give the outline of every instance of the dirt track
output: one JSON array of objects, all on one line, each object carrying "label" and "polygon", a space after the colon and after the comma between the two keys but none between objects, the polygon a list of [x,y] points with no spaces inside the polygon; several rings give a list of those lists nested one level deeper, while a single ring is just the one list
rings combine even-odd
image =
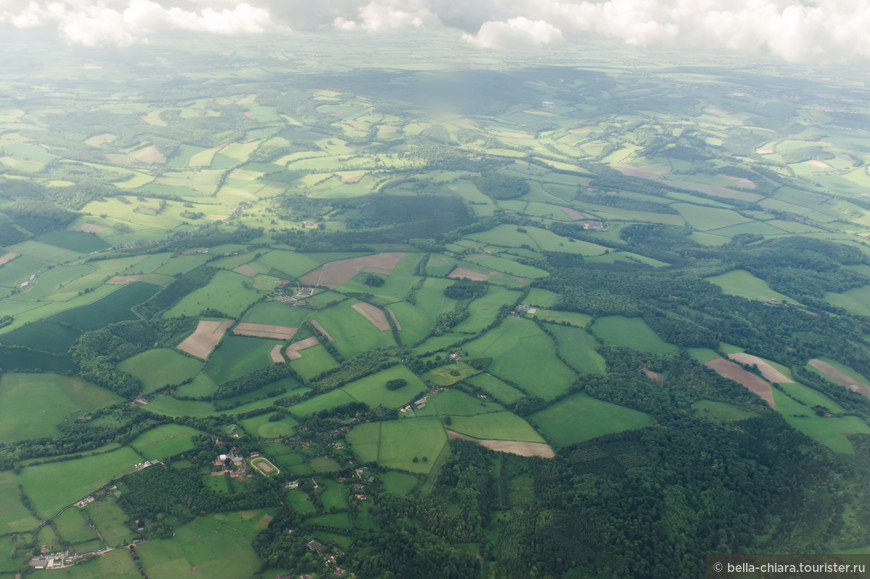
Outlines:
[{"label": "dirt track", "polygon": [[854,391],[870,397],[870,385],[863,382],[852,377],[833,366],[819,359],[812,359],[809,363],[815,368],[842,385]]},{"label": "dirt track", "polygon": [[287,347],[286,352],[287,358],[290,360],[295,360],[304,357],[299,352],[299,351],[318,345],[319,343],[318,339],[314,337],[310,337],[295,343]]},{"label": "dirt track", "polygon": [[3,264],[7,263],[17,257],[18,257],[19,254],[13,252],[9,252],[0,257],[0,265],[5,265]]},{"label": "dirt track", "polygon": [[723,358],[717,358],[704,365],[715,371],[722,376],[738,383],[758,395],[768,403],[771,408],[775,409],[775,403],[771,385],[761,378],[745,370],[735,363]]},{"label": "dirt track", "polygon": [[389,308],[385,308],[388,313],[389,313],[395,324],[397,329],[400,331],[402,330],[401,324],[400,323],[393,311]]},{"label": "dirt track", "polygon": [[447,429],[447,434],[449,438],[466,440],[474,442],[495,451],[514,454],[527,457],[537,456],[544,458],[552,458],[556,455],[548,444],[528,442],[479,439],[462,434]]},{"label": "dirt track", "polygon": [[335,341],[330,335],[318,322],[313,319],[309,320],[313,326],[325,337],[331,342]]},{"label": "dirt track", "polygon": [[270,354],[271,358],[274,363],[281,363],[285,361],[281,352],[282,345],[278,344],[271,349]]},{"label": "dirt track", "polygon": [[485,274],[462,268],[456,268],[447,276],[456,279],[467,278],[473,281],[486,281],[490,278],[490,274]]},{"label": "dirt track", "polygon": [[762,359],[756,356],[744,353],[738,353],[734,354],[729,354],[729,358],[740,364],[751,365],[756,365],[764,378],[769,381],[775,383],[792,383],[795,381],[790,379],[771,365]]},{"label": "dirt track", "polygon": [[360,302],[352,306],[352,308],[363,316],[377,328],[381,331],[385,331],[390,329],[390,325],[384,314],[380,309],[365,302]]},{"label": "dirt track", "polygon": [[201,320],[198,324],[196,330],[187,338],[178,345],[177,348],[201,359],[206,359],[211,352],[218,344],[226,331],[233,324],[232,320],[222,321],[209,321]]},{"label": "dirt track", "polygon": [[233,331],[234,334],[239,335],[287,340],[291,339],[297,331],[297,328],[276,325],[272,325],[252,323],[240,323]]},{"label": "dirt track", "polygon": [[109,279],[106,283],[113,285],[126,285],[135,281],[142,277],[142,275],[124,275],[122,276],[115,276]]},{"label": "dirt track", "polygon": [[251,266],[247,265],[241,265],[241,266],[234,268],[233,271],[242,275],[249,277],[253,277],[257,275],[257,272]]},{"label": "dirt track", "polygon": [[102,226],[94,224],[86,223],[80,226],[79,230],[83,232],[92,233],[99,233],[107,230],[109,228]]}]

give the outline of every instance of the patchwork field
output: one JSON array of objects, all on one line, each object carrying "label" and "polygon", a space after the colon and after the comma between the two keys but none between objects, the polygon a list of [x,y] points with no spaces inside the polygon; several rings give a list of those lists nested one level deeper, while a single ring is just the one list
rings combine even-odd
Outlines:
[{"label": "patchwork field", "polygon": [[328,337],[331,337],[340,353],[347,358],[351,358],[371,349],[389,347],[395,345],[391,332],[380,331],[367,319],[354,310],[351,303],[346,301],[317,313],[316,320],[324,329]]},{"label": "patchwork field", "polygon": [[[494,359],[487,371],[498,377],[508,378],[532,393],[549,401],[567,389],[574,377],[574,372],[555,357],[552,340],[531,321],[515,318],[507,318],[501,324],[478,339],[468,343],[464,347],[472,357],[490,357]],[[528,360],[534,360],[535,364],[530,364]]]}]

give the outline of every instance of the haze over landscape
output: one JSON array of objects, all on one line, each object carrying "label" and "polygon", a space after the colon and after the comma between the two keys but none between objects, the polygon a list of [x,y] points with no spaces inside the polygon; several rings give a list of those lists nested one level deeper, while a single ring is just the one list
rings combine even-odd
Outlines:
[{"label": "haze over landscape", "polygon": [[765,553],[870,555],[870,101],[867,95],[870,3],[839,1],[555,1],[272,2],[0,0],[0,387],[0,577],[149,578],[335,577],[696,577],[705,574],[708,554]]}]

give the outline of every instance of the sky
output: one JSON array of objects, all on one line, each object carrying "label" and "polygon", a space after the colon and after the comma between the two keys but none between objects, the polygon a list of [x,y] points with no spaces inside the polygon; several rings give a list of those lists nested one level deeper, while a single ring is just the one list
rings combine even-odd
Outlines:
[{"label": "sky", "polygon": [[551,48],[591,35],[609,37],[637,47],[698,48],[720,51],[774,55],[789,62],[867,61],[870,57],[870,0],[374,0],[249,0],[243,3],[229,0],[0,0],[0,25],[56,35],[69,44],[96,47],[127,46],[150,42],[164,32],[192,31],[217,35],[293,34],[299,32],[376,35],[391,32],[421,33],[435,30],[455,35],[455,41],[493,50],[538,50]]}]

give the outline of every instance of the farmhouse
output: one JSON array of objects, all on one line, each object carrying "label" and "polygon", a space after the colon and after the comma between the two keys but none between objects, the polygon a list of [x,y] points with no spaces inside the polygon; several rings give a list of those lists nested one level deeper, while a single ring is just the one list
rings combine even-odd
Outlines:
[{"label": "farmhouse", "polygon": [[427,404],[427,399],[428,398],[424,397],[414,402],[415,407],[419,410],[425,408]]}]

